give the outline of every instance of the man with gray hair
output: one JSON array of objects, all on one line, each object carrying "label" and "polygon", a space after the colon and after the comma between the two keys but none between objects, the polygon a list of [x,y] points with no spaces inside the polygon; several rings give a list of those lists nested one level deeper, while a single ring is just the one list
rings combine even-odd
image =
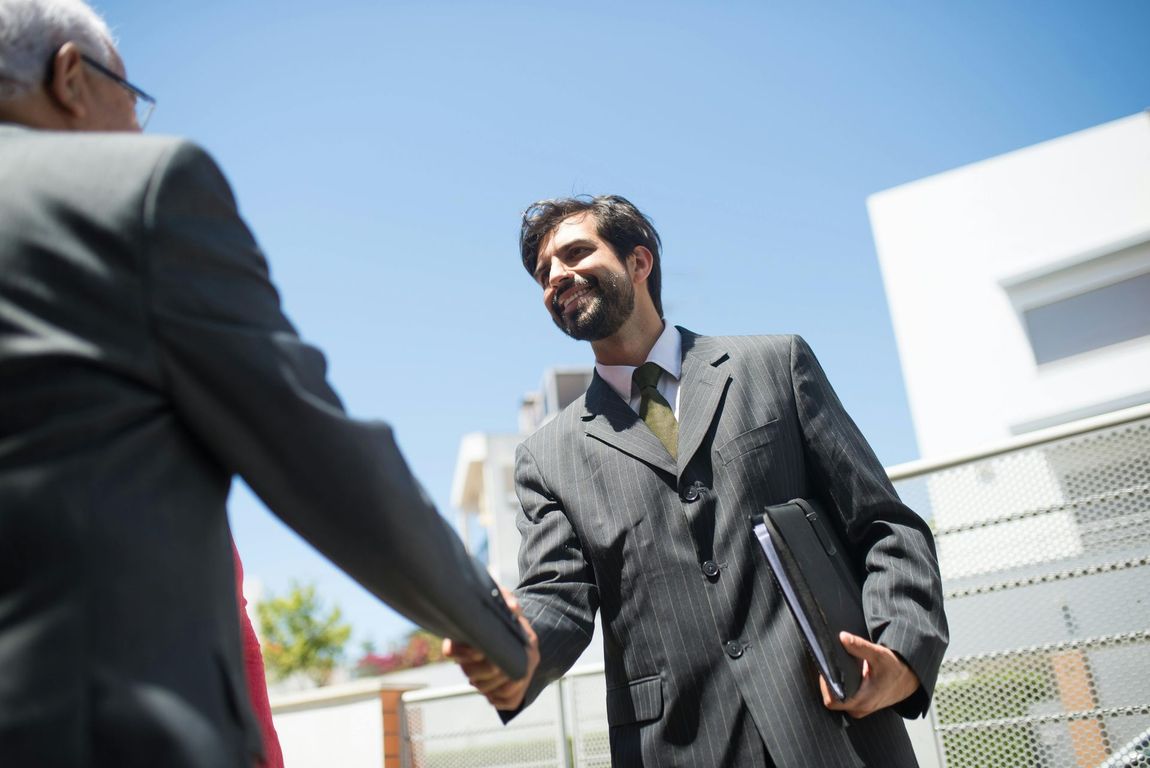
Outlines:
[{"label": "man with gray hair", "polygon": [[381,599],[430,630],[474,644],[518,678],[527,667],[519,627],[409,471],[388,426],[351,420],[327,382],[323,354],[302,341],[283,313],[264,258],[238,213],[229,186],[207,153],[183,140],[139,135],[150,98],[129,82],[106,25],[82,0],[0,0],[0,439],[0,766],[121,766],[210,767],[251,765],[260,749],[244,682],[226,501],[232,477],[239,474],[282,520]]}]

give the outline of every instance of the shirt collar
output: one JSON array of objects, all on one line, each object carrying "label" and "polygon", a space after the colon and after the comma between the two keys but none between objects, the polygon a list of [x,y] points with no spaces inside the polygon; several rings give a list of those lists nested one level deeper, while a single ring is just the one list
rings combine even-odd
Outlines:
[{"label": "shirt collar", "polygon": [[[681,375],[682,355],[682,344],[680,332],[674,325],[665,322],[664,330],[647,356],[647,361],[656,363],[668,374],[678,382]],[[596,363],[595,368],[598,373],[625,402],[630,402],[632,398],[632,376],[637,367],[624,365],[607,365]]]}]

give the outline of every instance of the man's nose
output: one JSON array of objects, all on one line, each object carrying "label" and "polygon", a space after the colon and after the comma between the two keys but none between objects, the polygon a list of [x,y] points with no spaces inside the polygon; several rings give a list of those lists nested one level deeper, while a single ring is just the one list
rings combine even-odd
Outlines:
[{"label": "man's nose", "polygon": [[549,283],[552,287],[556,286],[572,277],[572,272],[560,259],[553,259],[549,267]]}]

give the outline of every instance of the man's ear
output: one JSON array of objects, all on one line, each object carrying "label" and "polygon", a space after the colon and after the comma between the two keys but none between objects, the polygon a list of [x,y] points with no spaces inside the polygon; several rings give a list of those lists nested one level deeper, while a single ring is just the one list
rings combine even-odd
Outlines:
[{"label": "man's ear", "polygon": [[645,282],[653,267],[654,259],[653,254],[645,246],[635,246],[628,258],[628,265],[631,277],[633,283],[640,283]]},{"label": "man's ear", "polygon": [[52,59],[50,77],[45,88],[54,107],[73,119],[82,120],[88,115],[89,89],[88,71],[79,48],[74,42],[67,42],[57,50]]}]

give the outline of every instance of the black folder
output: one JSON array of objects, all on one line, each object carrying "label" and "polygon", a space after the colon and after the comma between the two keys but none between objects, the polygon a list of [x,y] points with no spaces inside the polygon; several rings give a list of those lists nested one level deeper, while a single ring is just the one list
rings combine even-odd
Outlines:
[{"label": "black folder", "polygon": [[839,632],[844,631],[869,639],[862,603],[860,586],[850,567],[847,552],[819,504],[813,500],[795,499],[784,504],[766,507],[763,514],[751,516],[755,533],[762,546],[772,573],[799,628],[810,653],[832,692],[841,701],[856,693],[861,682],[861,662],[846,652],[839,638]]}]

